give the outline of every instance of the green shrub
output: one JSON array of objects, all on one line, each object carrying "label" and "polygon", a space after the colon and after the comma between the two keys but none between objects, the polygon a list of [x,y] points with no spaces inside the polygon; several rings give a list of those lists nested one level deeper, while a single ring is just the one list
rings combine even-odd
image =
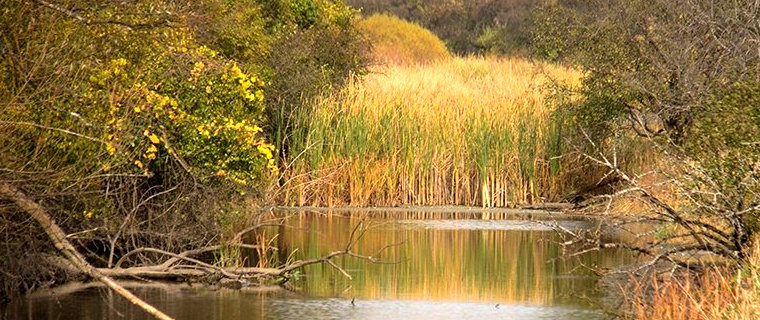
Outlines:
[{"label": "green shrub", "polygon": [[267,107],[266,116],[267,121],[265,129],[270,135],[282,159],[289,153],[296,118],[301,114],[306,115],[311,114],[313,99],[322,94],[340,89],[352,74],[363,74],[366,66],[366,52],[368,45],[355,26],[356,11],[338,1],[270,0],[262,9],[277,39],[273,43],[269,54],[260,62],[268,82],[266,100]]},{"label": "green shrub", "polygon": [[690,127],[684,146],[686,153],[691,157],[699,160],[707,175],[716,183],[720,184],[723,191],[738,190],[743,193],[752,188],[760,190],[758,183],[758,176],[760,172],[760,107],[760,86],[756,80],[749,77],[720,90],[701,108],[695,112],[695,121]]}]

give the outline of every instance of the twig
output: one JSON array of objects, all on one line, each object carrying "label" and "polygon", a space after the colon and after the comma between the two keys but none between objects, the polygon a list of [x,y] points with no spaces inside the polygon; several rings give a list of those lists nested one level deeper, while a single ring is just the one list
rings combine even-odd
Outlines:
[{"label": "twig", "polygon": [[70,130],[59,128],[54,127],[46,126],[39,124],[29,122],[17,121],[10,121],[0,120],[0,124],[22,126],[26,126],[35,127],[41,129],[59,132],[96,142],[103,144],[107,144],[107,142],[101,139],[96,138],[92,137],[79,133]]}]

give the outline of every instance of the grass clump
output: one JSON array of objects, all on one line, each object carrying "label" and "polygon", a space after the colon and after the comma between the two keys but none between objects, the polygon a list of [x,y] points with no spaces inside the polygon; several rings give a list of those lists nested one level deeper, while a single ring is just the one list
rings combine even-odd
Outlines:
[{"label": "grass clump", "polygon": [[402,64],[427,63],[451,57],[448,50],[443,42],[434,33],[414,23],[403,20],[397,17],[385,14],[375,14],[359,22],[359,28],[369,39],[373,46],[372,58],[379,63]]}]

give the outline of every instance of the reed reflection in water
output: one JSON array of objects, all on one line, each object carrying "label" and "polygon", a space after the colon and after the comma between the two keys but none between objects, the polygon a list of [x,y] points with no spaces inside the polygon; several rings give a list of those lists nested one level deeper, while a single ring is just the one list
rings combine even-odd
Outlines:
[{"label": "reed reflection in water", "polygon": [[[371,226],[354,247],[358,253],[374,256],[382,261],[398,262],[394,264],[375,264],[349,257],[341,258],[335,261],[353,277],[351,281],[329,265],[315,265],[307,267],[303,278],[294,283],[312,296],[366,299],[389,299],[486,302],[506,304],[575,305],[588,305],[595,296],[596,276],[584,266],[610,267],[626,264],[634,259],[631,255],[619,250],[607,250],[569,259],[562,256],[558,235],[548,226],[553,222],[538,222],[514,220],[479,220],[471,215],[449,216],[447,220],[414,219],[415,215],[398,214],[393,217],[374,218],[373,214],[301,213],[288,219],[289,228],[280,229],[279,242],[282,252],[296,251],[294,257],[300,259],[324,255],[347,244],[352,230],[360,222]],[[588,227],[589,221],[562,221],[563,226],[574,228]],[[386,248],[378,257],[377,251]],[[400,242],[400,246],[386,247]]]}]

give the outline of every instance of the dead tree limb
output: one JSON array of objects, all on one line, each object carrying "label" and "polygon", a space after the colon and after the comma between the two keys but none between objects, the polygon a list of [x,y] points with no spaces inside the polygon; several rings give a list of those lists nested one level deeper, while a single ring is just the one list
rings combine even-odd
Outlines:
[{"label": "dead tree limb", "polygon": [[20,190],[8,183],[4,182],[0,182],[0,197],[10,200],[39,223],[55,246],[76,268],[91,277],[103,283],[117,293],[155,317],[162,320],[174,320],[172,318],[136,296],[131,292],[115,282],[112,278],[102,273],[97,269],[88,263],[66,238],[66,234],[53,220],[43,207],[33,200],[28,197]]},{"label": "dead tree limb", "polygon": [[[606,199],[605,217],[616,199],[634,199],[648,209],[646,214],[632,219],[621,216],[618,222],[606,226],[607,230],[626,231],[635,236],[633,240],[606,242],[600,233],[576,232],[561,227],[554,227],[567,240],[560,244],[576,252],[570,255],[574,256],[607,248],[620,248],[638,253],[649,261],[641,267],[646,268],[667,262],[675,267],[694,270],[701,269],[704,264],[742,263],[747,257],[747,230],[741,216],[750,214],[760,208],[755,203],[745,206],[746,193],[739,192],[734,196],[721,190],[721,186],[710,177],[699,164],[691,160],[684,154],[673,152],[661,147],[660,151],[671,161],[671,168],[653,171],[656,182],[644,182],[651,172],[635,175],[625,172],[620,166],[614,144],[611,151],[606,151],[596,144],[586,131],[579,128],[592,150],[588,151],[576,147],[576,151],[589,162],[608,170],[606,177],[617,177],[624,189],[596,197]],[[676,187],[674,194],[686,201],[686,205],[676,202],[672,204],[657,193],[659,187]],[[636,227],[640,223],[647,225],[646,231],[629,231],[626,226]]]},{"label": "dead tree limb", "polygon": [[[333,259],[340,256],[348,256],[374,263],[387,264],[396,264],[396,261],[381,261],[377,258],[386,250],[401,245],[402,243],[391,244],[380,248],[374,255],[365,255],[354,252],[352,248],[368,229],[364,222],[360,222],[353,228],[348,242],[341,250],[335,251],[320,257],[295,261],[277,268],[237,267],[221,267],[192,258],[197,255],[218,250],[228,246],[247,248],[254,248],[258,246],[239,243],[243,235],[258,228],[272,226],[280,226],[284,221],[284,217],[272,220],[262,222],[241,231],[234,237],[232,242],[188,250],[178,253],[174,253],[159,249],[144,247],[138,248],[126,253],[114,264],[115,268],[103,268],[97,270],[102,273],[115,278],[169,279],[176,278],[198,278],[213,274],[225,279],[240,281],[247,279],[281,277],[287,282],[289,274],[296,270],[309,265],[324,263],[332,267],[349,279],[353,278],[344,269],[335,263]],[[171,257],[162,263],[125,268],[121,267],[131,257],[143,253],[155,253]],[[188,264],[176,264],[181,261]],[[269,221],[280,221],[275,223]]]}]

